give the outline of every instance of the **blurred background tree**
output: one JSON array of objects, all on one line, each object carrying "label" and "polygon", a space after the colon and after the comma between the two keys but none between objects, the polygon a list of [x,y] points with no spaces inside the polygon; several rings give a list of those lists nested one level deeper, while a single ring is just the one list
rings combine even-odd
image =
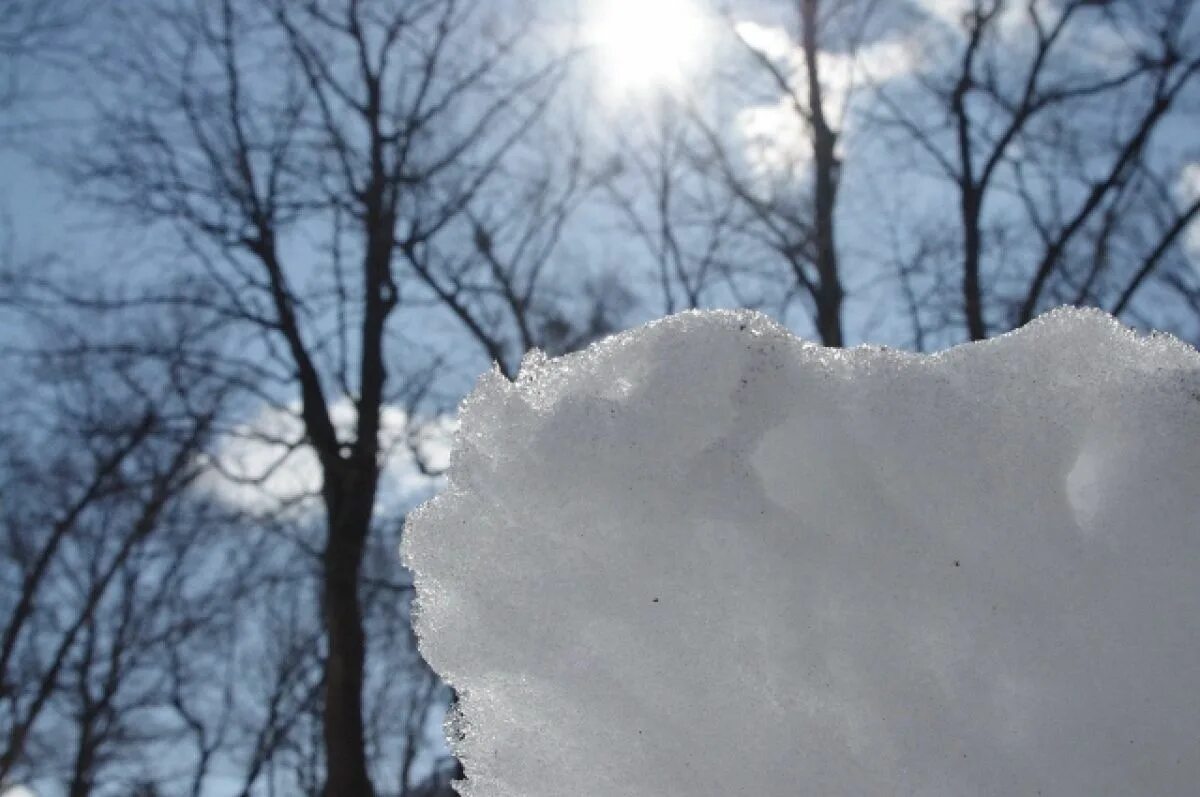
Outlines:
[{"label": "blurred background tree", "polygon": [[8,177],[0,236],[0,408],[0,568],[0,786],[52,795],[422,795],[440,793],[459,771],[439,737],[451,691],[421,660],[408,622],[413,584],[395,556],[405,512],[439,486],[457,402],[490,363],[511,378],[528,350],[567,354],[606,334],[685,308],[752,307],[831,347],[871,342],[928,350],[1006,332],[1055,304],[1102,307],[1130,322],[1200,341],[1200,152],[1196,151],[1200,15],[1188,0],[743,0],[739,2],[596,0],[144,0],[116,3],[14,0],[0,9],[0,167]]}]

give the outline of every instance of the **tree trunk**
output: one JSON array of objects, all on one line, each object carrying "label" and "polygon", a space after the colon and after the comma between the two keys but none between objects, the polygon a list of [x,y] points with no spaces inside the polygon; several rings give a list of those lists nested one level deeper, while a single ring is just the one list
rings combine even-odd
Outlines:
[{"label": "tree trunk", "polygon": [[93,789],[94,766],[95,762],[93,740],[91,732],[91,718],[85,718],[82,723],[73,764],[71,777],[67,791],[68,797],[89,797]]},{"label": "tree trunk", "polygon": [[982,291],[980,275],[981,265],[982,237],[980,227],[980,216],[979,199],[973,190],[964,189],[961,208],[963,221],[963,258],[963,294],[965,319],[970,340],[975,341],[985,339],[988,335],[983,313]]},{"label": "tree trunk", "polygon": [[355,470],[348,462],[339,472],[326,475],[331,483],[326,491],[329,531],[323,562],[323,617],[328,647],[325,676],[323,732],[326,752],[326,781],[323,797],[375,797],[367,766],[362,701],[366,645],[358,587],[363,554],[371,520],[377,476],[373,468]]},{"label": "tree trunk", "polygon": [[819,67],[818,0],[804,0],[801,6],[803,47],[807,67],[809,100],[814,153],[814,199],[816,246],[816,268],[820,277],[815,297],[818,333],[824,346],[839,347],[844,345],[841,314],[845,291],[841,285],[835,237],[835,209],[840,167],[836,155],[837,134],[830,126],[824,112]]}]

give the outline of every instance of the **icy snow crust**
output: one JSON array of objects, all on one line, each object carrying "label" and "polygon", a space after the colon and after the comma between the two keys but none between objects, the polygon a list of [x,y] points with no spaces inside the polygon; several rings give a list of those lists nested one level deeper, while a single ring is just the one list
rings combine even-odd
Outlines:
[{"label": "icy snow crust", "polygon": [[572,357],[527,360],[515,385],[489,374],[465,402],[448,490],[410,517],[405,554],[418,573],[419,633],[428,661],[460,690],[462,713],[454,746],[466,765],[468,797],[888,795],[1184,795],[1200,784],[1200,354],[1171,337],[1138,337],[1099,312],[1057,311],[1001,339],[923,357],[878,349],[830,350],[803,342],[763,317],[747,313],[685,314],[621,335]]}]

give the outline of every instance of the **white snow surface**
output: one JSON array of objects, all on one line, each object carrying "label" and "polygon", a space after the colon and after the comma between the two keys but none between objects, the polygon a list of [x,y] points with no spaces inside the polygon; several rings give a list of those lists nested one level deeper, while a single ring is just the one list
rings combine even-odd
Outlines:
[{"label": "white snow surface", "polygon": [[1200,784],[1200,353],[1170,337],[1135,335],[1101,312],[1062,310],[1004,337],[926,357],[875,348],[836,351],[803,342],[759,314],[726,312],[681,314],[560,359],[528,358],[515,385],[493,372],[465,401],[447,489],[409,518],[404,556],[417,573],[419,635],[426,658],[462,693],[454,744],[467,769],[467,797],[704,797],[810,795],[1186,795]]}]

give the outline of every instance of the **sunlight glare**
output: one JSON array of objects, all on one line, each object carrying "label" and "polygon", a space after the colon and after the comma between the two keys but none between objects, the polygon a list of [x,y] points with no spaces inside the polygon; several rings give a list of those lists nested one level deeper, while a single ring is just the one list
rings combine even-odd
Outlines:
[{"label": "sunlight glare", "polygon": [[604,81],[618,94],[640,93],[682,87],[695,71],[702,59],[706,37],[701,12],[694,0],[599,0],[598,9],[591,25],[592,35]]}]

